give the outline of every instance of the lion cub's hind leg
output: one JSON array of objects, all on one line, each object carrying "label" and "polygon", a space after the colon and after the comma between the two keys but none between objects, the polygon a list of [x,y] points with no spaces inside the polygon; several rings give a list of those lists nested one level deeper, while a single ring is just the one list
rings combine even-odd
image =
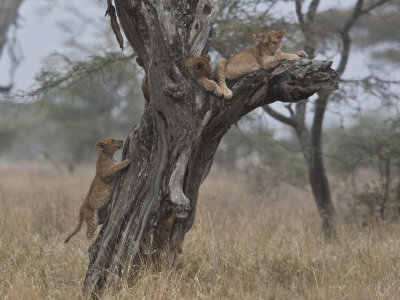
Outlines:
[{"label": "lion cub's hind leg", "polygon": [[229,99],[231,99],[233,95],[232,91],[226,86],[226,68],[228,63],[228,59],[222,58],[217,64],[214,70],[214,76],[216,79],[224,97],[224,98]]},{"label": "lion cub's hind leg", "polygon": [[87,229],[87,235],[86,233],[87,239],[91,241],[93,239],[95,231],[99,223],[99,219],[98,215],[97,210],[94,211],[90,211],[90,214],[89,211],[86,217]]},{"label": "lion cub's hind leg", "polygon": [[105,221],[107,217],[110,204],[108,203],[106,203],[106,204],[102,206],[97,210],[97,214],[99,219],[99,221],[98,225],[104,224]]}]

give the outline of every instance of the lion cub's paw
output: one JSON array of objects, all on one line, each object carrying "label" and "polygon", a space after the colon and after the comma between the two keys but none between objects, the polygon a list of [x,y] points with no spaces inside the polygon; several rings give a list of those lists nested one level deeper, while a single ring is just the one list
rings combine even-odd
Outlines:
[{"label": "lion cub's paw", "polygon": [[214,90],[215,91],[213,91],[216,96],[220,97],[224,95],[223,90],[217,85]]},{"label": "lion cub's paw", "polygon": [[306,52],[302,51],[297,51],[296,54],[297,55],[301,58],[308,58],[308,54]]},{"label": "lion cub's paw", "polygon": [[130,163],[130,159],[126,159],[122,161],[122,162],[124,166],[128,166]]},{"label": "lion cub's paw", "polygon": [[224,98],[229,100],[230,99],[234,96],[233,95],[232,91],[228,88],[226,88],[226,87],[222,89],[222,91]]}]

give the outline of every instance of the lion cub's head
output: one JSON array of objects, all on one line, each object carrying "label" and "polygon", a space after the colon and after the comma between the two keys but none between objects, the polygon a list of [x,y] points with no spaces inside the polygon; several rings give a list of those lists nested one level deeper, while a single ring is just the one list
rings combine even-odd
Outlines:
[{"label": "lion cub's head", "polygon": [[261,47],[267,54],[271,55],[275,55],[277,51],[278,50],[279,50],[281,45],[282,39],[286,32],[285,28],[279,32],[277,32],[273,30],[267,29],[264,33],[260,34],[253,34],[253,38],[258,42],[258,46],[256,47]]},{"label": "lion cub's head", "polygon": [[123,141],[120,139],[113,137],[108,137],[96,143],[96,148],[97,148],[102,152],[108,154],[114,154],[117,150],[121,149],[123,145]]},{"label": "lion cub's head", "polygon": [[207,78],[211,79],[212,77],[212,70],[210,64],[210,56],[205,56],[207,57],[199,56],[190,57],[185,60],[185,63],[189,71],[193,76],[194,78],[198,79],[206,77]]}]

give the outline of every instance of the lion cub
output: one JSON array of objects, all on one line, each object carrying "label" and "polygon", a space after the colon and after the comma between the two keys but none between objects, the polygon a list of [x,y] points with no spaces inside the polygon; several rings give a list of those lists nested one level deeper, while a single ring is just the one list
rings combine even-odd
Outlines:
[{"label": "lion cub", "polygon": [[[195,79],[201,83],[201,84],[207,91],[212,92],[219,97],[223,95],[221,88],[218,85],[212,78],[212,70],[210,64],[210,56],[206,55],[205,57],[201,56],[196,56],[190,57],[185,60],[185,63],[189,71]],[[142,81],[142,91],[147,103],[149,102],[150,98],[149,88],[148,83],[148,78],[146,74]]]},{"label": "lion cub", "polygon": [[282,61],[289,60],[296,60],[301,57],[306,58],[309,56],[303,51],[299,51],[294,54],[283,53],[280,49],[282,39],[286,32],[286,29],[279,32],[269,29],[261,34],[253,35],[253,38],[259,43],[255,48],[251,48],[240,52],[228,59],[222,58],[217,64],[214,69],[214,76],[222,90],[223,94],[226,99],[231,99],[233,95],[231,90],[226,85],[226,79],[236,79],[244,75],[261,69],[270,70],[276,68]]},{"label": "lion cub", "polygon": [[87,225],[87,238],[91,240],[98,225],[104,223],[108,211],[108,207],[110,202],[112,193],[119,175],[119,171],[125,168],[130,164],[130,160],[126,159],[121,162],[117,162],[113,157],[115,152],[123,147],[123,141],[117,138],[112,137],[108,137],[96,143],[96,146],[99,150],[98,159],[96,165],[96,173],[87,196],[86,196],[80,209],[79,220],[77,227],[67,238],[64,243],[67,243],[73,235],[74,235],[81,229],[83,221],[85,221]]},{"label": "lion cub", "polygon": [[199,81],[201,84],[207,91],[212,92],[219,97],[223,95],[223,92],[219,85],[212,79],[212,70],[210,64],[210,56],[206,54],[206,57],[198,56],[190,57],[185,60],[185,63],[189,71],[195,79]]}]

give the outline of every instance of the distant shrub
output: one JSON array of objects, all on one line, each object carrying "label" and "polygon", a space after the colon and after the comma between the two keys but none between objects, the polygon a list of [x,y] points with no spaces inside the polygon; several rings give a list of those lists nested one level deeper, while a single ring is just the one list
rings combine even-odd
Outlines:
[{"label": "distant shrub", "polygon": [[384,183],[380,181],[374,181],[364,185],[363,190],[355,195],[355,204],[354,209],[356,209],[361,216],[364,223],[368,223],[371,221],[389,220],[398,219],[399,211],[400,207],[399,196],[397,189],[389,189],[387,191]]}]

